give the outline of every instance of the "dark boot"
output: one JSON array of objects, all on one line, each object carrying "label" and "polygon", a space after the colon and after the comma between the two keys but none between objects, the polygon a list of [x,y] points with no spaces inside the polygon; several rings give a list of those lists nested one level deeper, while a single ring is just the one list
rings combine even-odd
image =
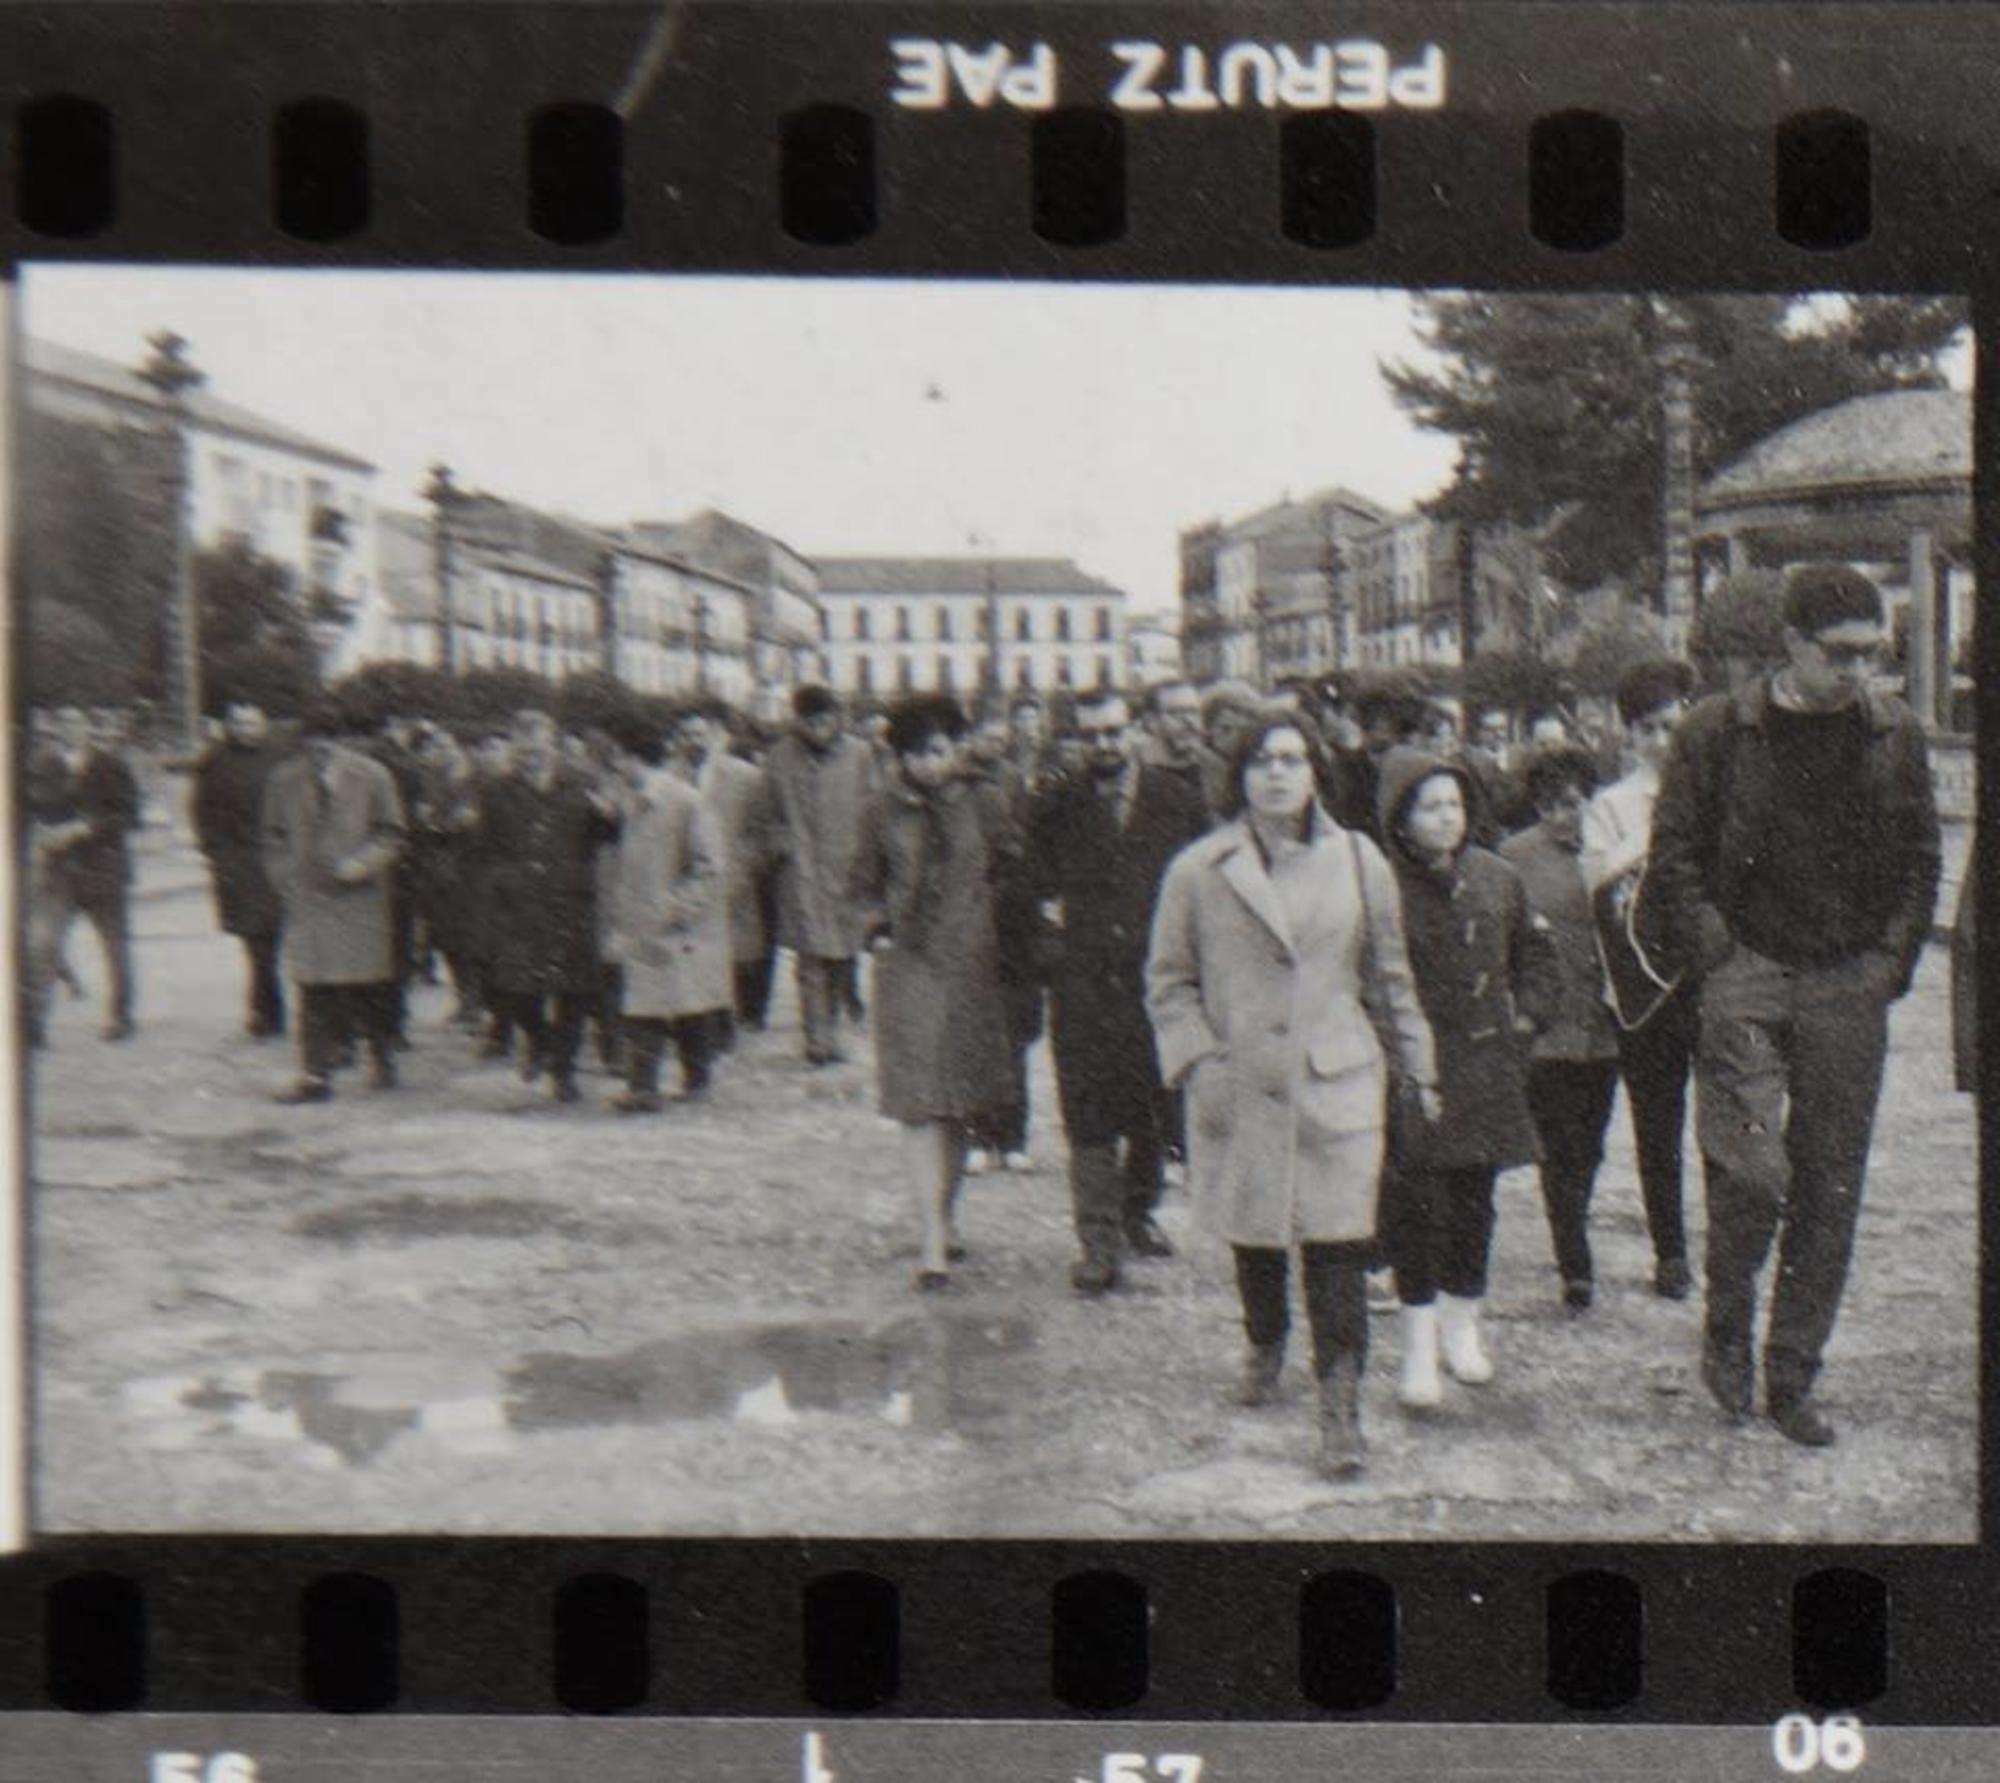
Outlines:
[{"label": "dark boot", "polygon": [[1083,1257],[1071,1270],[1071,1284],[1079,1293],[1098,1294],[1117,1288],[1120,1276],[1124,1184],[1114,1146],[1088,1146],[1073,1150],[1069,1170],[1074,1222]]},{"label": "dark boot", "polygon": [[1344,1480],[1357,1476],[1365,1470],[1366,1446],[1360,1419],[1361,1358],[1350,1351],[1337,1355],[1319,1383],[1321,1434],[1320,1471],[1329,1479]]},{"label": "dark boot", "polygon": [[1251,1343],[1246,1346],[1242,1373],[1237,1396],[1238,1404],[1247,1407],[1269,1406],[1278,1396],[1278,1388],[1285,1358],[1285,1345],[1282,1340],[1272,1344]]}]

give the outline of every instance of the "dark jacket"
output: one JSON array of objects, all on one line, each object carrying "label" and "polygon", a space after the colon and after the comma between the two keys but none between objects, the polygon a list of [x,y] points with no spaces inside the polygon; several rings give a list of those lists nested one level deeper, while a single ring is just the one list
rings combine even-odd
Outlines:
[{"label": "dark jacket", "polygon": [[1594,918],[1577,851],[1560,847],[1539,823],[1504,840],[1497,853],[1521,875],[1535,931],[1546,945],[1547,971],[1533,972],[1523,990],[1524,1008],[1537,1028],[1530,1053],[1535,1060],[1606,1061],[1618,1057],[1615,1023],[1608,1001]]},{"label": "dark jacket", "polygon": [[1977,1093],[1979,1082],[1977,898],[1977,845],[1976,836],[1960,889],[1950,948],[1951,970],[1950,994],[1955,1088],[1961,1092]]},{"label": "dark jacket", "polygon": [[224,932],[241,936],[271,936],[279,931],[282,913],[278,895],[267,874],[262,857],[261,809],[265,788],[281,755],[267,744],[242,745],[227,740],[208,752],[195,767],[191,813],[196,839],[211,871],[218,922]]},{"label": "dark jacket", "polygon": [[548,790],[539,790],[520,772],[488,781],[480,804],[480,857],[489,915],[486,926],[493,985],[504,991],[528,994],[592,991],[600,979],[596,924],[598,848],[615,830],[592,803],[587,782],[567,768],[559,768]]},{"label": "dark jacket", "polygon": [[1402,896],[1405,939],[1421,1006],[1433,1032],[1443,1117],[1422,1135],[1419,1162],[1437,1168],[1485,1166],[1501,1169],[1533,1161],[1538,1155],[1536,1132],[1526,1100],[1527,1010],[1554,1004],[1550,954],[1533,930],[1521,876],[1504,859],[1476,846],[1466,845],[1447,869],[1439,870],[1415,856],[1401,839],[1399,821],[1417,786],[1437,772],[1453,773],[1471,800],[1466,771],[1415,748],[1392,748],[1378,767],[1378,810]]},{"label": "dark jacket", "polygon": [[140,796],[136,778],[124,758],[90,748],[73,772],[58,750],[42,755],[30,769],[29,806],[38,821],[53,823],[79,819],[89,826],[88,832],[65,846],[53,862],[68,897],[85,904],[123,889],[132,877],[127,837],[140,820]]},{"label": "dark jacket", "polygon": [[1092,779],[1066,780],[1035,802],[1027,831],[1026,882],[1035,901],[1061,901],[1062,929],[1041,945],[1051,993],[1051,1038],[1066,1124],[1087,1143],[1101,1143],[1106,1129],[1125,1132],[1158,1093],[1159,1078],[1153,1031],[1145,1007],[1145,964],[1154,912],[1166,868],[1180,850],[1207,833],[1207,806],[1173,771],[1141,765],[1130,817],[1121,829]]},{"label": "dark jacket", "polygon": [[[1731,914],[1756,876],[1785,873],[1787,863],[1768,857],[1778,791],[1766,725],[1772,683],[1768,675],[1703,701],[1677,728],[1653,819],[1651,870],[1675,964],[1702,973],[1720,962],[1738,943]],[[1906,991],[1931,925],[1941,872],[1941,846],[1933,785],[1922,728],[1902,702],[1872,693],[1866,696],[1866,737],[1861,775],[1849,794],[1857,821],[1873,841],[1856,863],[1855,895],[1871,916],[1875,946],[1896,964],[1895,995]]]}]

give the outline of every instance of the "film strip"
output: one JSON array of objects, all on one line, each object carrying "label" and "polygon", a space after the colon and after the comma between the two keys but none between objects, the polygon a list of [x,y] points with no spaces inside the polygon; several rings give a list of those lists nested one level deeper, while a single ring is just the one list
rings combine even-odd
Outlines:
[{"label": "film strip", "polygon": [[[829,294],[854,281],[1171,290],[1934,294],[1965,299],[1972,432],[1965,584],[1997,576],[1987,404],[1999,142],[1988,119],[2000,20],[1984,8],[1360,4],[1334,20],[1294,7],[284,6],[201,12],[81,3],[0,14],[0,64],[12,72],[14,205],[0,221],[28,336],[39,332],[34,269],[187,265],[305,275],[405,271],[786,281]],[[144,1533],[72,1518],[37,1469],[36,1425],[57,1399],[30,1340],[22,1369],[29,1545],[0,1565],[0,1779],[65,1774],[231,1783],[379,1770],[484,1775],[501,1766],[747,1777],[1070,1776],[1108,1783],[1321,1774],[1333,1764],[1400,1774],[1983,1775],[1993,1623],[1982,1366],[1993,1330],[1983,1194],[1961,1235],[1980,1265],[1959,1321],[1976,1343],[1957,1519],[1832,1543],[1788,1539],[1786,1515],[1700,1539],[1557,1519],[1533,1539],[1474,1540],[1329,1515],[1280,1539],[1175,1539],[1188,1524],[1054,1541],[990,1519],[919,1540],[817,1533],[592,1535]],[[1963,643],[1979,813],[1991,795],[2000,632],[1980,622]],[[42,1318],[33,1091],[21,1098],[26,1326]],[[1834,1453],[1893,1477],[1870,1434]],[[1810,1488],[1838,1495],[1838,1460]]]}]

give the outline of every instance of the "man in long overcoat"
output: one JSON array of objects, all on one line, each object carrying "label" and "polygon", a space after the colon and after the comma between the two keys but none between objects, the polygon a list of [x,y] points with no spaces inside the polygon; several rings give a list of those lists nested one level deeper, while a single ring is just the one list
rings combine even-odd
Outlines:
[{"label": "man in long overcoat", "polygon": [[881,780],[878,750],[868,741],[845,732],[838,698],[824,686],[806,684],[793,693],[795,728],[772,748],[767,764],[774,821],[774,843],[781,856],[778,903],[780,940],[795,954],[807,1062],[818,1066],[840,1060],[836,1026],[854,961],[861,944],[860,919],[851,890],[864,818]]},{"label": "man in long overcoat", "polygon": [[405,839],[405,817],[389,771],[341,737],[342,720],[330,707],[311,712],[302,728],[303,749],[271,772],[262,804],[261,829],[264,869],[282,901],[286,964],[299,994],[302,1072],[299,1082],[277,1098],[288,1104],[330,1100],[333,1070],[344,1043],[358,1034],[369,1042],[375,1088],[393,1087],[393,911],[389,881]]},{"label": "man in long overcoat", "polygon": [[586,1019],[601,984],[596,915],[597,849],[611,832],[616,817],[583,777],[562,762],[554,720],[544,711],[524,711],[516,717],[512,772],[489,783],[481,806],[482,858],[491,917],[490,1003],[528,1038],[523,1075],[530,1082],[547,1073],[559,1102],[577,1101],[576,1066]]},{"label": "man in long overcoat", "polygon": [[697,791],[708,820],[708,838],[727,864],[722,901],[726,915],[731,969],[731,998],[721,1012],[720,1037],[724,1045],[731,1041],[736,1018],[747,1022],[758,1013],[758,975],[767,951],[768,939],[760,885],[769,858],[771,818],[768,784],[764,770],[728,751],[720,714],[707,708],[684,713],[675,733],[673,769]]},{"label": "man in long overcoat", "polygon": [[729,923],[724,855],[715,840],[716,820],[701,794],[667,763],[666,745],[657,728],[641,721],[619,726],[613,741],[628,788],[606,878],[604,953],[622,972],[627,1088],[611,1105],[622,1114],[658,1112],[660,1063],[669,1042],[679,1054],[685,1099],[700,1098],[709,1086],[712,1060],[731,995]]},{"label": "man in long overcoat", "polygon": [[1206,805],[1175,773],[1139,762],[1141,737],[1123,695],[1104,688],[1080,696],[1075,729],[1087,752],[1084,773],[1054,788],[1036,803],[1029,820],[1027,883],[1056,934],[1050,946],[1050,1032],[1064,1125],[1069,1144],[1073,1211],[1082,1255],[1071,1276],[1079,1293],[1102,1293],[1117,1285],[1122,1254],[1168,1255],[1172,1248],[1152,1219],[1161,1189],[1167,1110],[1152,1026],[1145,1007],[1145,962],[1155,905],[1168,862],[1207,830]]},{"label": "man in long overcoat", "polygon": [[235,699],[225,709],[223,738],[203,757],[195,769],[191,813],[196,839],[208,865],[219,927],[242,942],[250,972],[247,1032],[258,1040],[283,1035],[286,1025],[279,956],[282,934],[282,911],[276,890],[264,868],[261,825],[263,796],[279,756],[271,745],[266,714],[255,702]]}]

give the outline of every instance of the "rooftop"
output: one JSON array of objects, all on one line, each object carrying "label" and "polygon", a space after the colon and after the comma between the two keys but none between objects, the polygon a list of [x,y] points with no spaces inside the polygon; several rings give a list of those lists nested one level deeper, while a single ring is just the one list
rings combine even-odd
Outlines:
[{"label": "rooftop", "polygon": [[822,557],[813,559],[823,594],[1038,595],[1123,596],[1123,591],[1065,558],[959,557]]},{"label": "rooftop", "polygon": [[1706,481],[1697,504],[1704,509],[1813,491],[1969,485],[1972,471],[1972,411],[1970,393],[1946,389],[1896,391],[1855,397],[1800,418],[1763,439]]},{"label": "rooftop", "polygon": [[[137,369],[57,342],[29,338],[22,345],[23,364],[30,375],[93,390],[131,406],[164,412],[165,405],[158,392],[138,375]],[[273,446],[350,470],[372,472],[376,467],[367,460],[217,396],[204,384],[190,389],[185,402],[192,420],[207,430]]]}]

